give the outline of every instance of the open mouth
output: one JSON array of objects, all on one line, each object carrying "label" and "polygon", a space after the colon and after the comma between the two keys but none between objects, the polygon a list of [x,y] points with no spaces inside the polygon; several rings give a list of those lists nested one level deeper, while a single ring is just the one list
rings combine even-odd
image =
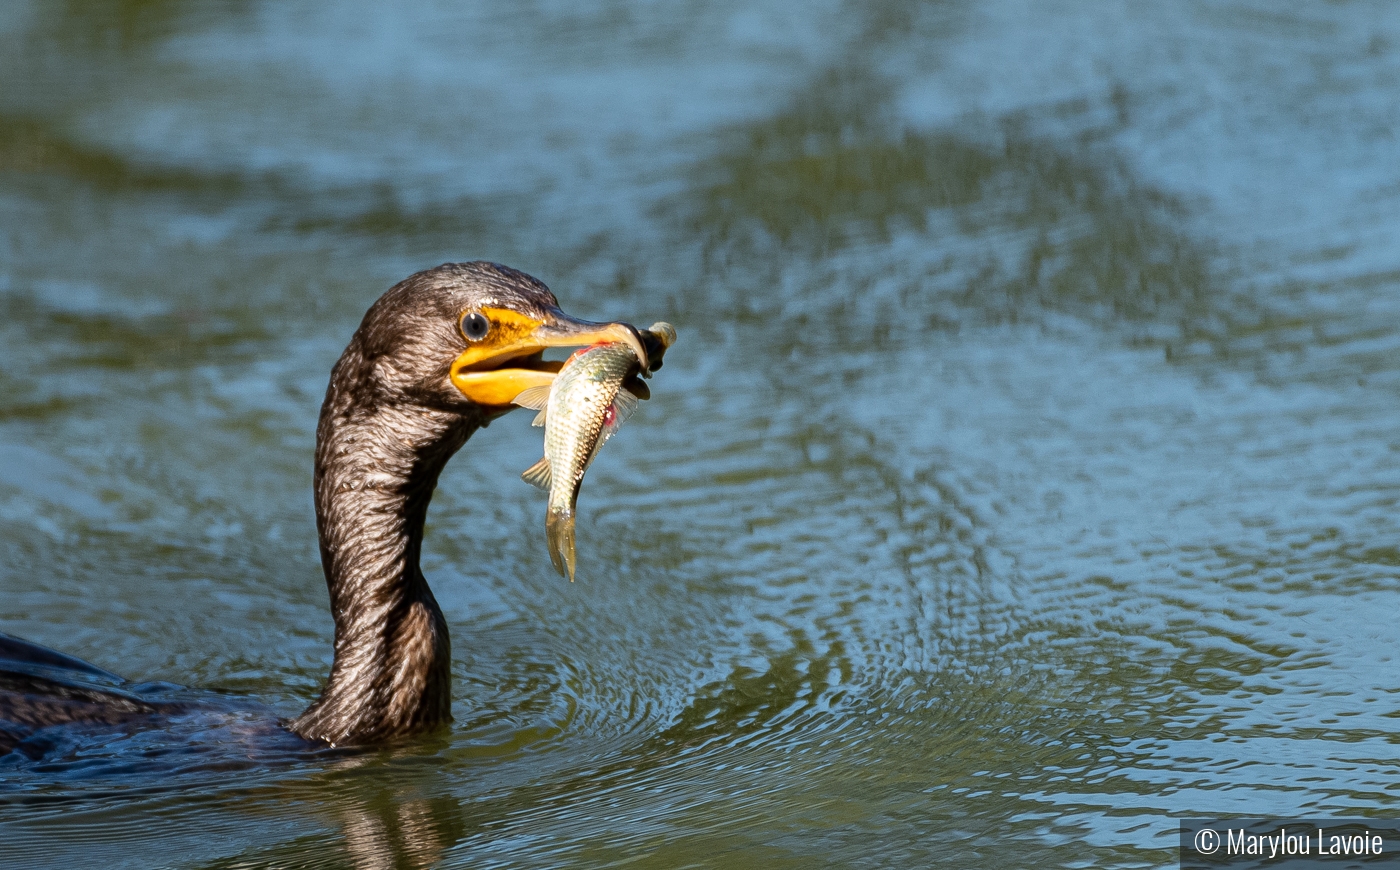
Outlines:
[{"label": "open mouth", "polygon": [[[575,319],[556,309],[549,309],[536,316],[509,309],[488,307],[464,315],[464,324],[470,316],[473,328],[482,333],[477,338],[468,333],[468,347],[452,364],[450,378],[454,386],[467,398],[477,404],[506,410],[520,393],[532,387],[550,384],[564,363],[543,360],[543,352],[550,348],[580,347],[603,343],[624,343],[632,347],[643,371],[651,364],[646,343],[636,328],[623,322],[597,323]],[[650,394],[635,375],[629,381],[635,381],[641,390],[633,389],[631,383],[624,384],[641,398]]]}]

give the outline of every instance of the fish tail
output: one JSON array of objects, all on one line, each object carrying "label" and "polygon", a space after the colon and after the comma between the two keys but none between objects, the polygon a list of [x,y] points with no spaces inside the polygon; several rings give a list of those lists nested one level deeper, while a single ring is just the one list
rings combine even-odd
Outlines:
[{"label": "fish tail", "polygon": [[547,539],[551,560],[555,568],[561,576],[566,576],[573,583],[576,564],[575,535],[575,512],[570,508],[557,508],[551,507],[547,513],[546,524]]}]

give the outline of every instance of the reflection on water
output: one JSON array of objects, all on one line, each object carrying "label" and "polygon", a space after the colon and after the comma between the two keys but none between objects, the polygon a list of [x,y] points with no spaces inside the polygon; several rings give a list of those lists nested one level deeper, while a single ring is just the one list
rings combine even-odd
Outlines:
[{"label": "reflection on water", "polygon": [[[23,866],[70,866],[102,853],[116,866],[982,866],[1173,864],[1177,815],[1394,815],[1397,534],[1397,139],[1400,23],[1364,2],[1285,12],[1246,2],[1170,9],[1011,4],[711,5],[476,6],[412,4],[13,3],[0,17],[0,490],[0,627],[138,680],[176,683],[228,713],[155,731],[66,735],[61,752],[0,761],[0,838]],[[450,732],[375,753],[308,755],[284,746],[250,759],[247,737],[314,698],[330,662],[330,633],[309,498],[312,429],[330,365],[376,294],[412,270],[482,256],[536,273],[580,316],[674,321],[683,335],[645,406],[590,474],[580,502],[580,582],[560,584],[539,539],[541,500],[516,478],[540,450],[524,414],[479,433],[446,472],[430,518],[425,568],[454,633],[455,724]]]}]

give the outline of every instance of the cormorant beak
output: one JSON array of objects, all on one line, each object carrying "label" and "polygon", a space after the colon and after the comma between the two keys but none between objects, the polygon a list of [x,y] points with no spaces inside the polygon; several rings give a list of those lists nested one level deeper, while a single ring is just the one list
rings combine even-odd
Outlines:
[{"label": "cormorant beak", "polygon": [[543,360],[542,353],[546,348],[586,346],[603,343],[624,343],[634,349],[644,373],[651,365],[646,344],[636,328],[623,322],[596,323],[573,318],[554,308],[545,309],[541,317],[511,309],[484,307],[479,312],[492,324],[485,336],[478,340],[468,339],[468,347],[451,365],[450,376],[452,383],[466,398],[479,405],[500,407],[503,412],[521,392],[531,387],[550,384],[563,363]]}]

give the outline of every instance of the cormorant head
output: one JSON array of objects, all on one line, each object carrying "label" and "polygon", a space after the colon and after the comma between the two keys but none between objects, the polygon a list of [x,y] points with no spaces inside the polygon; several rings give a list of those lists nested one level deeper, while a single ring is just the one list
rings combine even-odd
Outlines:
[{"label": "cormorant head", "polygon": [[550,383],[561,364],[542,360],[543,350],[553,347],[578,347],[604,342],[623,342],[635,349],[643,371],[659,364],[660,348],[655,341],[645,341],[636,328],[622,322],[598,323],[575,319],[559,310],[557,299],[543,283],[519,271],[487,262],[445,264],[413,275],[388,290],[368,311],[356,336],[361,364],[368,368],[357,381],[372,383],[381,400],[406,400],[429,407],[465,411],[472,407],[492,416],[510,410],[512,400],[526,388]]}]

